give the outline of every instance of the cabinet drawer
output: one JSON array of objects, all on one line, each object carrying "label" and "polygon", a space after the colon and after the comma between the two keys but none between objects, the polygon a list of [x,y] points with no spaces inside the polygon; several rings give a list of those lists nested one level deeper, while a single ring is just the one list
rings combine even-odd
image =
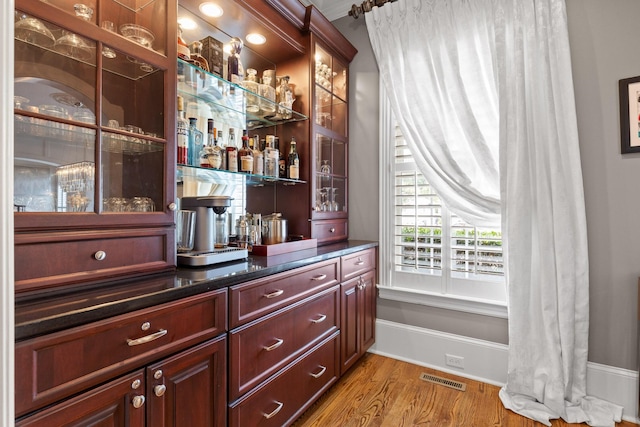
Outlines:
[{"label": "cabinet drawer", "polygon": [[20,415],[92,386],[158,358],[211,338],[224,332],[226,328],[226,316],[227,292],[223,289],[119,316],[59,332],[16,343],[16,358],[15,362],[16,378],[16,415]]},{"label": "cabinet drawer", "polygon": [[328,220],[312,221],[311,229],[311,237],[317,239],[319,243],[329,243],[327,242],[346,240],[348,237],[347,219],[341,219],[339,220]]},{"label": "cabinet drawer", "polygon": [[[139,274],[152,271],[173,269],[175,265],[173,253],[175,234],[171,229],[160,228],[137,230],[120,230],[60,233],[15,234],[15,291],[19,292],[65,284],[108,278],[128,274]],[[98,260],[103,253],[103,259]]]},{"label": "cabinet drawer", "polygon": [[293,365],[279,374],[263,386],[255,390],[240,401],[232,405],[229,412],[230,426],[234,427],[253,426],[286,426],[291,424],[321,395],[337,380],[339,375],[338,360],[338,341],[339,335],[333,335],[304,356]]},{"label": "cabinet drawer", "polygon": [[315,343],[339,329],[340,301],[339,286],[335,286],[309,299],[303,300],[264,319],[230,332],[229,383],[229,400],[233,401],[260,383],[300,355]]},{"label": "cabinet drawer", "polygon": [[231,287],[229,296],[230,304],[230,328],[234,328],[309,296],[338,283],[340,275],[339,270],[339,259],[333,259],[307,267],[300,268],[263,279],[258,280]]},{"label": "cabinet drawer", "polygon": [[341,280],[343,282],[361,274],[366,271],[376,268],[376,252],[375,248],[365,250],[341,257]]}]

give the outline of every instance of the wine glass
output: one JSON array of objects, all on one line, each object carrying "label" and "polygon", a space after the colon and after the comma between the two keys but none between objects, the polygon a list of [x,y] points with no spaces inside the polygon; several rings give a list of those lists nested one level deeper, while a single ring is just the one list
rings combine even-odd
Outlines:
[{"label": "wine glass", "polygon": [[[103,46],[102,53],[103,56],[107,58],[112,59],[116,57],[116,52],[112,49],[106,46]],[[101,26],[101,28],[111,32],[116,32],[115,25],[112,21],[102,21]]]},{"label": "wine glass", "polygon": [[329,164],[329,160],[322,160],[322,164],[320,168],[320,173],[326,175],[332,174],[331,173],[331,167]]}]

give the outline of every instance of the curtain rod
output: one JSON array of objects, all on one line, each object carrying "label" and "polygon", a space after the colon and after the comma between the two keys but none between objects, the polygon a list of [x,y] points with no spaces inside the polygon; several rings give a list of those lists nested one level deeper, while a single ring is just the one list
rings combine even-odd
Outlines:
[{"label": "curtain rod", "polygon": [[356,4],[352,4],[351,8],[347,14],[355,19],[357,19],[360,15],[371,11],[374,6],[383,6],[384,4],[397,1],[398,0],[364,0],[358,7]]}]

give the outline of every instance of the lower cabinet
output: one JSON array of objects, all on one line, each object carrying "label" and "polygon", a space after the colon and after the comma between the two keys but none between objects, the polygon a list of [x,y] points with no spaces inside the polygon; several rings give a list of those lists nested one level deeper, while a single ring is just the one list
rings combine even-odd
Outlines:
[{"label": "lower cabinet", "polygon": [[17,421],[15,427],[33,427],[42,426],[47,427],[72,425],[73,426],[89,426],[140,427],[145,426],[145,392],[144,373],[142,369],[125,376],[46,409],[40,412]]},{"label": "lower cabinet", "polygon": [[180,427],[199,427],[226,426],[227,396],[226,391],[227,355],[226,334],[215,339],[180,353],[150,366],[146,369],[147,397],[147,426]]},{"label": "lower cabinet", "polygon": [[171,427],[185,426],[194,427],[226,426],[226,335],[221,336],[194,347],[103,385],[45,409],[35,414],[17,421],[16,427],[84,426]]},{"label": "lower cabinet", "polygon": [[371,270],[341,284],[341,374],[343,374],[372,346],[375,340],[376,304],[375,270]]},{"label": "lower cabinet", "polygon": [[376,312],[376,249],[372,248],[308,265],[250,281],[15,343],[17,427],[33,426],[222,427],[289,426],[374,344]]},{"label": "lower cabinet", "polygon": [[338,358],[339,336],[337,332],[309,351],[296,361],[231,405],[229,413],[229,425],[233,427],[258,426],[286,426],[291,424],[340,377]]}]

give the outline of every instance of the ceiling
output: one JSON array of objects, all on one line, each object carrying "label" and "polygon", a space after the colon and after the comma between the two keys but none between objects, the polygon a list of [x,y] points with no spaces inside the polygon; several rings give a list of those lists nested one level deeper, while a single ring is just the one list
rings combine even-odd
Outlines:
[{"label": "ceiling", "polygon": [[362,1],[358,0],[347,1],[341,0],[300,0],[303,4],[308,5],[313,4],[321,11],[323,15],[331,21],[333,21],[342,17],[347,16],[352,4],[355,3],[359,4]]}]

